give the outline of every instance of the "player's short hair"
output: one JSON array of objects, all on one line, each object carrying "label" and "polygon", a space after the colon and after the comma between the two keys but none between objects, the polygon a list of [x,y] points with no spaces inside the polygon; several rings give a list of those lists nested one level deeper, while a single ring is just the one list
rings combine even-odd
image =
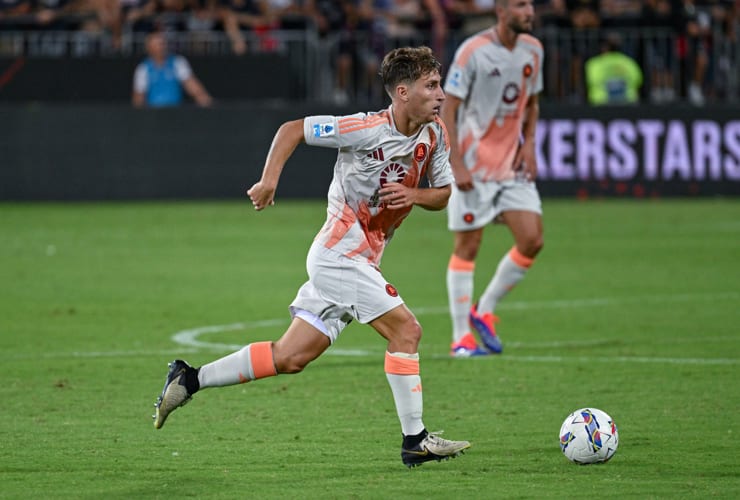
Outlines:
[{"label": "player's short hair", "polygon": [[385,55],[380,68],[380,72],[385,90],[391,95],[395,87],[401,83],[412,83],[423,76],[435,71],[440,72],[442,65],[436,58],[431,48],[424,46],[419,47],[403,47],[392,50]]}]

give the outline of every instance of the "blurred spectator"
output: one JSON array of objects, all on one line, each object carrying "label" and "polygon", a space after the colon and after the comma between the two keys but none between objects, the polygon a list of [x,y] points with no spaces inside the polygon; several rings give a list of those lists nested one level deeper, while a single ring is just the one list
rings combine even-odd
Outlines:
[{"label": "blurred spectator", "polygon": [[166,38],[162,32],[154,32],[147,36],[146,47],[148,56],[135,70],[133,86],[132,103],[135,107],[168,107],[180,105],[183,101],[183,91],[191,97],[198,106],[206,107],[212,105],[212,99],[208,92],[194,74],[188,62],[183,56],[168,53]]},{"label": "blurred spectator", "polygon": [[369,78],[368,74],[371,69],[367,69],[368,51],[360,52],[359,45],[366,46],[369,38],[369,22],[361,18],[358,5],[355,1],[339,0],[306,0],[305,12],[315,27],[321,40],[334,45],[336,51],[330,58],[329,63],[333,72],[333,86],[331,98],[336,104],[343,105],[355,99],[354,91],[358,77],[363,80]]},{"label": "blurred spectator", "polygon": [[545,28],[550,27],[565,29],[570,28],[571,25],[569,13],[566,5],[565,0],[534,0],[536,16],[536,26]]},{"label": "blurred spectator", "polygon": [[600,15],[601,7],[601,0],[564,0],[569,13],[572,32],[572,44],[570,48],[570,70],[569,75],[570,79],[569,86],[571,90],[571,99],[580,102],[585,96],[583,69],[584,61],[588,58],[596,54],[599,42],[598,38],[601,21]]},{"label": "blurred spectator", "polygon": [[602,44],[601,54],[588,59],[585,66],[585,76],[589,102],[593,105],[616,104],[636,104],[639,100],[639,92],[643,82],[643,74],[641,68],[635,60],[621,51],[621,36],[615,32],[611,32],[606,35]]},{"label": "blurred spectator", "polygon": [[273,17],[270,11],[270,3],[266,0],[222,0],[220,11],[224,29],[231,42],[233,51],[237,54],[242,54],[246,52],[248,47],[242,30],[247,29],[261,39],[259,50],[274,50],[274,42],[268,34],[273,27]]},{"label": "blurred spectator", "polygon": [[124,27],[134,32],[149,32],[153,31],[155,27],[153,17],[157,10],[156,0],[118,0],[119,8],[118,32],[120,33]]},{"label": "blurred spectator", "polygon": [[368,91],[368,96],[371,102],[379,102],[384,94],[375,81],[380,62],[384,54],[391,49],[406,45],[414,46],[429,45],[440,60],[444,60],[444,47],[447,34],[447,25],[445,15],[439,0],[359,0],[358,15],[363,26],[369,26],[370,39],[363,57],[363,64],[370,79],[365,87]]},{"label": "blurred spectator", "polygon": [[450,14],[459,18],[459,28],[461,37],[466,38],[480,31],[490,28],[495,22],[495,0],[448,0],[445,4],[446,9]]},{"label": "blurred spectator", "polygon": [[638,25],[641,10],[643,2],[636,0],[602,0],[600,16],[602,27],[617,28],[632,27]]},{"label": "blurred spectator", "polygon": [[31,14],[33,10],[33,5],[32,0],[0,0],[0,30],[11,30],[26,29],[31,21]]},{"label": "blurred spectator", "polygon": [[36,0],[35,18],[38,28],[49,30],[62,30],[100,32],[104,25],[110,25],[109,12],[105,8],[104,0]]},{"label": "blurred spectator", "polygon": [[269,12],[273,19],[273,24],[281,29],[307,29],[307,14],[306,3],[302,0],[267,0],[269,5]]},{"label": "blurred spectator", "polygon": [[704,10],[698,10],[694,0],[684,0],[682,7],[682,21],[683,29],[679,41],[679,53],[682,64],[682,73],[687,77],[685,85],[687,97],[692,104],[701,107],[704,103],[704,94],[703,89],[709,58],[709,53],[711,41],[711,16]]},{"label": "blurred spectator", "polygon": [[676,96],[674,76],[674,70],[677,70],[676,38],[680,30],[675,19],[680,18],[681,0],[645,0],[641,10],[641,19],[645,35],[644,48],[645,57],[643,62],[648,72],[650,98],[652,102],[658,104],[672,102]]}]

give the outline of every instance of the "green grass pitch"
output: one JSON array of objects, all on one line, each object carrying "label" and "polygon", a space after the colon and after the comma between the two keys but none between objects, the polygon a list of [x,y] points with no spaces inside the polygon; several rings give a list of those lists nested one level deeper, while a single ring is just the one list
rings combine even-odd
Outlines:
[{"label": "green grass pitch", "polygon": [[[352,323],[328,352],[302,373],[198,393],[190,404],[174,412],[163,429],[154,431],[151,416],[169,361],[179,356],[198,366],[252,341],[277,339],[288,322],[287,306],[305,279],[305,253],[324,218],[325,202],[278,200],[276,206],[257,214],[248,202],[59,204],[0,204],[0,451],[0,498],[511,498],[577,497],[654,498],[740,498],[740,206],[738,200],[569,201],[545,199],[545,248],[523,283],[501,304],[499,330],[506,348],[502,356],[465,360],[449,359],[450,326],[446,308],[445,271],[452,244],[444,213],[414,210],[385,252],[382,270],[417,315],[425,331],[420,350],[427,427],[449,438],[471,440],[472,448],[462,457],[409,470],[400,462],[400,429],[383,369],[384,341],[369,327]],[[620,448],[611,463],[579,467],[564,459],[558,445],[559,426],[567,414],[584,405],[608,411],[620,427]],[[475,276],[478,295],[512,240],[504,227],[488,227]]]}]

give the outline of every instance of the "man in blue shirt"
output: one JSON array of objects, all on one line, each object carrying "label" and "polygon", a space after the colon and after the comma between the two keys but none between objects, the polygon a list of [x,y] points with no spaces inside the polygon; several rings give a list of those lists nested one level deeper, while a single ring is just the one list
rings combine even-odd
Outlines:
[{"label": "man in blue shirt", "polygon": [[206,107],[212,105],[212,98],[200,81],[196,78],[187,60],[182,56],[168,53],[167,46],[164,34],[160,32],[154,32],[148,36],[146,43],[148,57],[136,67],[134,76],[132,102],[135,107],[168,107],[181,105],[183,101],[183,92],[188,94],[198,106]]}]

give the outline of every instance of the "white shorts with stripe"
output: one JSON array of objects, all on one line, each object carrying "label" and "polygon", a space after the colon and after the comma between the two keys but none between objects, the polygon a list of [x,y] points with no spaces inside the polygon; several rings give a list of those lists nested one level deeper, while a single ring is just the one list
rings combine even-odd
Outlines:
[{"label": "white shorts with stripe", "polygon": [[452,231],[465,231],[478,229],[494,221],[502,212],[514,210],[529,211],[542,215],[541,199],[534,182],[518,180],[509,180],[500,182],[486,182],[474,181],[474,189],[467,191],[460,191],[454,183],[452,187],[452,193],[448,203],[448,228]]},{"label": "white shorts with stripe", "polygon": [[315,242],[310,248],[306,263],[309,279],[299,290],[296,297],[290,305],[291,316],[302,318],[323,332],[333,344],[350,321],[354,319],[363,324],[371,322],[404,302],[394,287],[387,282],[379,270],[372,264],[348,258]]}]

